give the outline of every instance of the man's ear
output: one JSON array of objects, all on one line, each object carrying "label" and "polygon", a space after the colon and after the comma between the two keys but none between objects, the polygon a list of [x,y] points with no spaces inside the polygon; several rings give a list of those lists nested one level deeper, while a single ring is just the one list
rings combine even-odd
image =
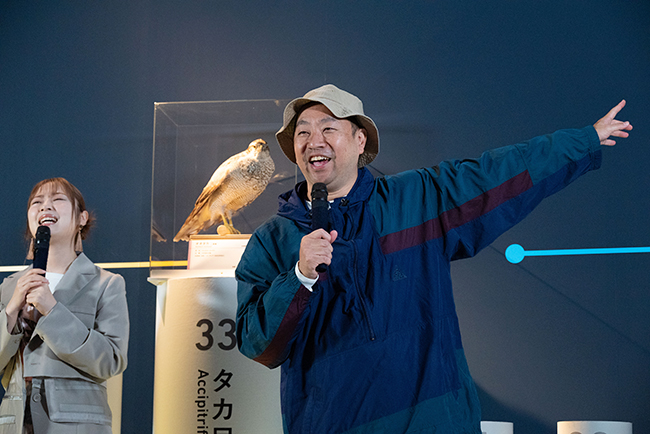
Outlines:
[{"label": "man's ear", "polygon": [[358,153],[359,155],[363,154],[367,140],[367,131],[363,128],[359,128],[356,133],[355,136],[355,140],[356,138],[359,147],[359,151]]}]

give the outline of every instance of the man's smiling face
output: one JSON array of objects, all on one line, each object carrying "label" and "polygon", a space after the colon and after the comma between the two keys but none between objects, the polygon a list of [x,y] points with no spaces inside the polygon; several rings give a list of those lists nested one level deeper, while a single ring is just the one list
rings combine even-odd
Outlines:
[{"label": "man's smiling face", "polygon": [[300,114],[296,122],[294,137],[294,149],[296,161],[308,184],[309,194],[313,184],[320,182],[327,184],[330,200],[347,195],[357,179],[357,167],[359,156],[363,153],[366,141],[366,133],[364,129],[357,128],[352,122],[346,119],[338,119],[322,103],[308,107]]}]

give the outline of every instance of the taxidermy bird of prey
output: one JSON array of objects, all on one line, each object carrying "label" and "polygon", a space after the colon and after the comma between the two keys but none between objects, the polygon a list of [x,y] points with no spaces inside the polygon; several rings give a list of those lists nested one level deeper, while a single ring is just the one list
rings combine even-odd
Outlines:
[{"label": "taxidermy bird of prey", "polygon": [[274,163],[271,157],[268,146],[264,140],[258,139],[250,143],[246,150],[229,158],[217,168],[196,202],[193,210],[177,234],[174,238],[175,242],[182,240],[189,241],[189,237],[218,223],[223,222],[217,231],[220,235],[241,233],[232,226],[232,216],[239,210],[249,204],[259,196],[266,187],[275,169]]}]

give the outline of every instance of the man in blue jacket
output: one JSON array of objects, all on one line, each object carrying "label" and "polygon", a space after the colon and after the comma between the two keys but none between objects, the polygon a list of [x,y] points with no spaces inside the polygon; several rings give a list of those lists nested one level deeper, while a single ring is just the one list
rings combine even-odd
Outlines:
[{"label": "man in blue jacket", "polygon": [[[627,137],[632,125],[614,119],[625,104],[624,100],[593,126],[577,130],[563,130],[522,143],[489,151],[476,160],[448,161],[431,168],[409,171],[376,180],[365,167],[379,152],[378,130],[358,98],[332,85],[324,85],[289,103],[284,112],[284,122],[276,137],[287,158],[298,165],[306,180],[279,198],[279,212],[254,232],[236,271],[238,283],[237,337],[241,353],[271,368],[281,366],[281,402],[285,432],[298,434],[369,433],[480,433],[480,407],[464,354],[453,300],[450,261],[472,256],[526,216],[541,200],[564,187],[580,175],[601,165],[601,145],[614,145],[613,137]],[[328,190],[330,230],[311,230],[311,188],[316,183],[325,183]],[[327,263],[327,272],[317,273],[316,266]]]}]

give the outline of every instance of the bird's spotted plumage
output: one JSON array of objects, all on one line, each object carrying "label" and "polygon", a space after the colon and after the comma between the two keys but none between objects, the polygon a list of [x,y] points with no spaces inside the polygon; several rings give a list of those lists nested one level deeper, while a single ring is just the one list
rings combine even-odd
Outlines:
[{"label": "bird's spotted plumage", "polygon": [[249,204],[259,196],[266,187],[275,169],[274,163],[271,157],[268,146],[264,140],[258,139],[250,143],[246,150],[229,158],[217,168],[196,202],[193,210],[175,237],[173,241],[188,240],[190,236],[219,223],[223,222],[225,229],[220,228],[219,233],[240,233],[232,225],[232,216],[239,210]]}]

